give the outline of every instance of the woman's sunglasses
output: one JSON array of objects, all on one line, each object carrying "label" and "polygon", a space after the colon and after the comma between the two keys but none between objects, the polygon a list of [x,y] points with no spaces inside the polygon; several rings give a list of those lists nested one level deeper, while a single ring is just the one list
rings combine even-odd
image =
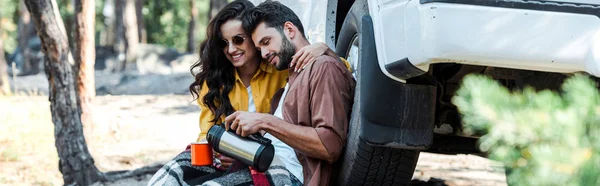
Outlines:
[{"label": "woman's sunglasses", "polygon": [[[240,35],[236,35],[231,38],[231,43],[236,46],[239,46],[243,44],[246,38]],[[224,48],[229,46],[229,41],[228,41],[225,39],[220,39],[222,40],[217,43],[218,44],[220,48]]]}]

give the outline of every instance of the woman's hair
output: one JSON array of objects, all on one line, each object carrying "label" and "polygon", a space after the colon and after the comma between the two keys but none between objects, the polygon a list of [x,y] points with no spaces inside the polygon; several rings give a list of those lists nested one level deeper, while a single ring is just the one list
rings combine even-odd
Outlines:
[{"label": "woman's hair", "polygon": [[[201,99],[202,103],[206,105],[212,111],[215,117],[211,122],[217,122],[222,115],[229,115],[235,111],[231,103],[228,95],[233,89],[235,81],[235,69],[231,62],[226,57],[221,47],[223,42],[220,30],[221,25],[230,20],[235,19],[240,19],[240,16],[243,11],[254,7],[252,3],[246,0],[237,0],[225,6],[209,23],[207,27],[207,39],[200,44],[200,60],[195,63],[191,66],[190,71],[196,80],[189,86],[189,90],[195,99]],[[199,91],[202,85],[205,81],[209,90],[205,96],[200,98]]]}]

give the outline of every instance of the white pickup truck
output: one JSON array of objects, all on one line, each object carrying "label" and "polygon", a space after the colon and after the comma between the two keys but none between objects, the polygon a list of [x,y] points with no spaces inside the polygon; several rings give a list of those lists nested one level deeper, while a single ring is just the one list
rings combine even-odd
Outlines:
[{"label": "white pickup truck", "polygon": [[420,151],[428,151],[442,153],[477,153],[476,137],[462,135],[460,115],[450,101],[464,76],[473,73],[485,74],[496,79],[511,88],[518,89],[528,85],[540,89],[556,89],[570,73],[581,72],[600,77],[600,0],[373,0],[280,0],[292,8],[301,17],[310,40],[326,42],[351,63],[357,83],[355,100],[345,153],[339,163],[340,169],[336,185],[391,185],[406,184],[411,180]]}]

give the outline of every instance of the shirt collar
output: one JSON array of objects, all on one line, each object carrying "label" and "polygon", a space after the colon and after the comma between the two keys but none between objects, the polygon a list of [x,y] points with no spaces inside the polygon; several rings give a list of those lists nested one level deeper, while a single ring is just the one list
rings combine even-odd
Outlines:
[{"label": "shirt collar", "polygon": [[261,62],[259,68],[262,71],[267,73],[271,73],[275,70],[276,70],[274,66],[267,64],[269,63],[264,60],[261,60]]},{"label": "shirt collar", "polygon": [[[262,60],[261,61],[259,67],[257,71],[253,76],[253,78],[255,77],[262,72],[268,73],[269,74],[276,70],[274,66],[268,64],[266,61]],[[241,83],[241,79],[237,71],[234,67],[235,79],[236,81],[240,81]]]}]

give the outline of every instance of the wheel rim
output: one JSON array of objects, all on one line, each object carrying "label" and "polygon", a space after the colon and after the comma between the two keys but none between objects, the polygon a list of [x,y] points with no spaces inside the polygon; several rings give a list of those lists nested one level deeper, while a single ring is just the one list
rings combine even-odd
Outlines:
[{"label": "wheel rim", "polygon": [[356,75],[358,69],[359,53],[359,45],[358,34],[354,35],[350,43],[349,49],[347,55],[346,53],[347,59],[351,67],[352,72],[352,76],[356,79],[357,78]]}]

